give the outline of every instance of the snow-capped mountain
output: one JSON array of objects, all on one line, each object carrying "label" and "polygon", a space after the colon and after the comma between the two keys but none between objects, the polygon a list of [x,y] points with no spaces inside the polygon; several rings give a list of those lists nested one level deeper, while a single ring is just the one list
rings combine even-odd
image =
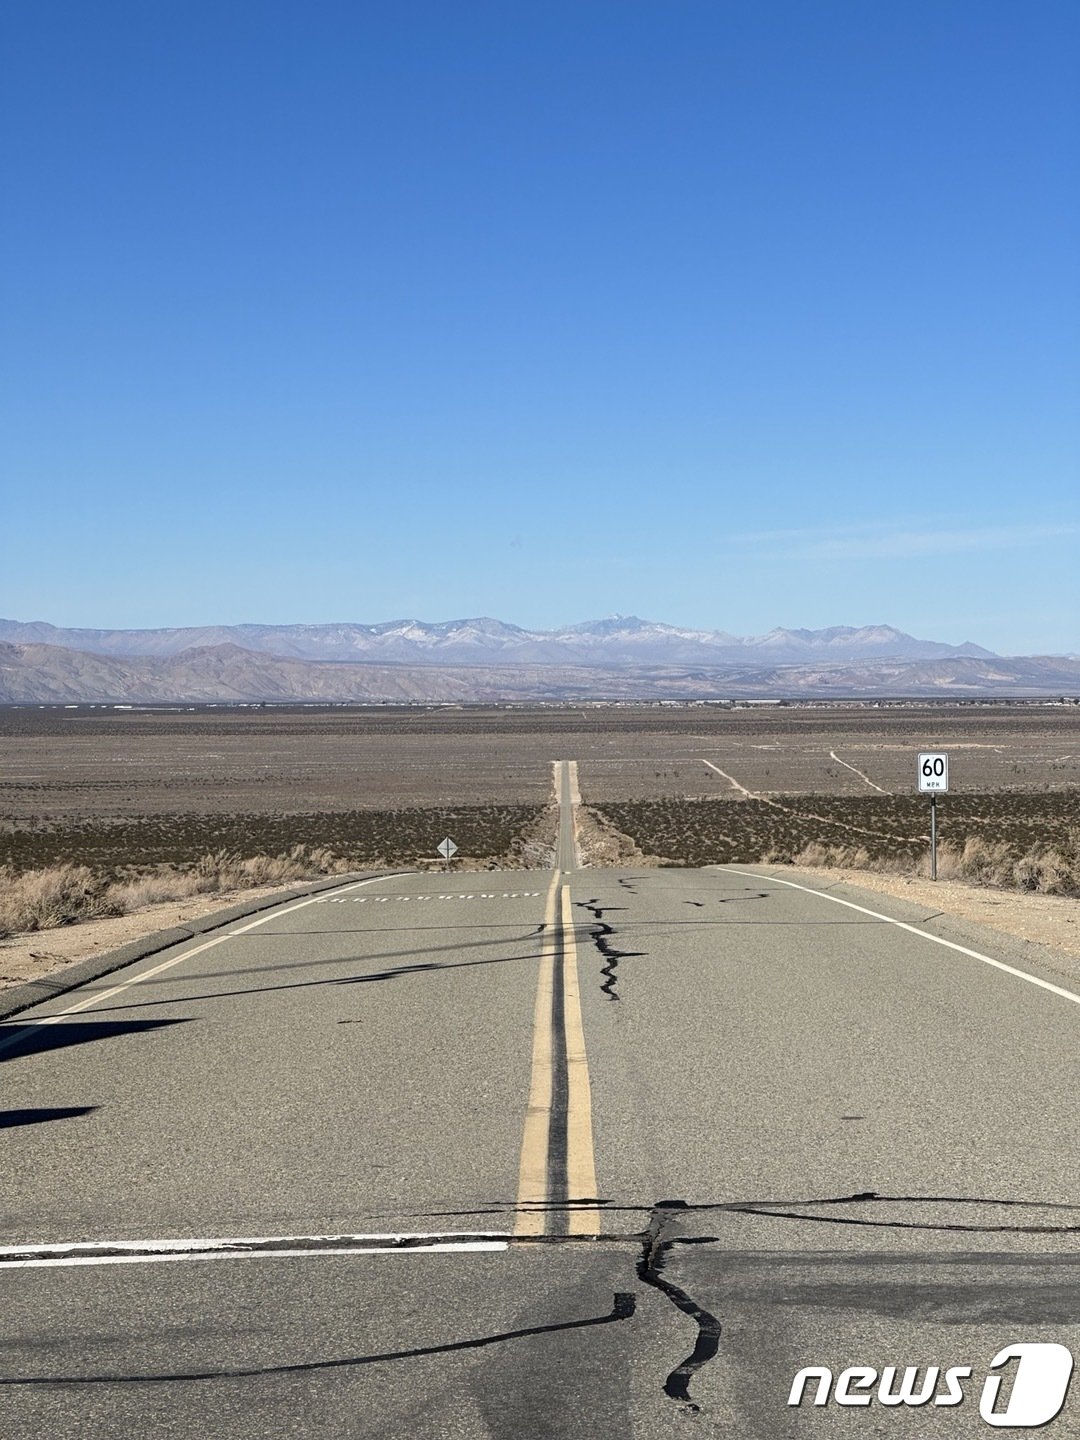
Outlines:
[{"label": "snow-capped mountain", "polygon": [[881,659],[995,658],[992,652],[968,642],[958,645],[915,638],[887,625],[830,627],[822,630],[776,629],[763,636],[741,638],[723,631],[682,628],[633,616],[614,615],[549,631],[530,630],[486,616],[432,623],[410,618],[374,624],[237,625],[145,630],[64,629],[44,622],[0,621],[0,642],[26,645],[43,644],[101,655],[171,657],[192,649],[234,644],[247,651],[307,661],[480,665],[522,664],[655,665],[763,665],[848,663]]},{"label": "snow-capped mountain", "polygon": [[857,627],[839,626],[815,631],[803,629],[776,629],[761,637],[752,637],[739,642],[745,659],[747,651],[758,651],[774,660],[782,655],[785,663],[815,658],[845,660],[888,658],[918,659],[967,657],[976,658],[993,658],[993,652],[969,642],[958,645],[916,639],[889,625]]}]

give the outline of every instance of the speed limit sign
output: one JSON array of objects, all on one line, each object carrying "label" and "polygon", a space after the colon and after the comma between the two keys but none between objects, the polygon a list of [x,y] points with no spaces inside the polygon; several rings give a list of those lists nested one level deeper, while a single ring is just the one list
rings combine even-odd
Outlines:
[{"label": "speed limit sign", "polygon": [[918,786],[919,792],[948,792],[948,754],[940,752],[925,752],[918,755],[917,770]]}]

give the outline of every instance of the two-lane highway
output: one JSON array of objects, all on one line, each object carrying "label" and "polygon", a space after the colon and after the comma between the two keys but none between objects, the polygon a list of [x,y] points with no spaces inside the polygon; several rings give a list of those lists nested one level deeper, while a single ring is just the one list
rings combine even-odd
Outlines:
[{"label": "two-lane highway", "polygon": [[[995,1356],[1016,1343],[1080,1349],[1080,1175],[1075,1129],[1080,1004],[1062,975],[1040,971],[989,934],[976,944],[923,911],[754,869],[576,869],[572,767],[556,766],[562,826],[553,871],[379,877],[291,904],[118,972],[0,1024],[3,1339],[0,1360],[0,1433],[8,1440],[127,1440],[142,1436],[273,1437],[663,1437],[683,1428],[747,1440],[844,1434],[962,1437],[991,1433],[979,1409]],[[998,1420],[1009,1403],[1043,1352],[1003,1361]],[[1080,1435],[1080,1402],[1071,1393],[1044,1434]],[[796,1374],[809,1367],[797,1405],[788,1404]]]}]

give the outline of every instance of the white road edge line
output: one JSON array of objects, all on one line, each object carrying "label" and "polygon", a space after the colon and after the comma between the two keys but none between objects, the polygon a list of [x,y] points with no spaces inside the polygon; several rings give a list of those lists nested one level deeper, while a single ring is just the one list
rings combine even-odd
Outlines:
[{"label": "white road edge line", "polygon": [[155,1240],[106,1240],[10,1245],[0,1246],[0,1270],[31,1266],[158,1262],[188,1259],[212,1259],[316,1255],[397,1254],[436,1252],[502,1251],[509,1248],[510,1231],[478,1231],[470,1232],[450,1231],[288,1236],[170,1238]]},{"label": "white road edge line", "polygon": [[923,939],[968,956],[1079,1005],[1080,995],[974,950],[929,933],[915,925],[900,921],[842,898],[774,876],[740,870],[727,866],[716,866],[719,870],[764,882],[771,882],[801,891],[846,907],[906,931]]},{"label": "white road edge line", "polygon": [[[7,1023],[18,1026],[16,1033],[6,1040],[0,1039],[0,1053],[26,1039],[26,1025],[45,1025],[57,1023],[68,1016],[77,1013],[114,996],[134,985],[160,974],[178,964],[267,922],[318,902],[321,896],[313,896],[280,909],[276,907],[254,921],[219,936],[134,976],[107,990],[93,995],[68,1007],[54,1015],[34,1019],[32,1011],[20,1013],[10,1021],[0,1023],[1,1038]],[[376,876],[341,887],[343,891],[348,891],[387,877]]]},{"label": "white road edge line", "polygon": [[169,1262],[249,1259],[304,1258],[332,1256],[407,1255],[435,1253],[453,1253],[504,1252],[509,1249],[509,1241],[442,1242],[404,1247],[400,1246],[363,1246],[292,1250],[184,1251],[140,1255],[122,1254],[103,1256],[75,1256],[3,1261],[0,1265],[0,1271],[17,1268],[54,1268],[99,1265],[164,1263]]},{"label": "white road edge line", "polygon": [[[271,1236],[170,1238],[165,1239],[129,1240],[102,1239],[70,1242],[31,1242],[0,1247],[0,1257],[61,1256],[109,1248],[117,1251],[146,1252],[189,1250],[204,1252],[239,1247],[271,1247],[275,1245],[322,1243],[329,1246],[358,1246],[368,1242],[384,1242],[403,1247],[414,1241],[437,1241],[460,1240],[462,1231],[439,1231],[435,1232],[390,1232]],[[510,1231],[465,1231],[470,1240],[501,1240],[510,1236]]]}]

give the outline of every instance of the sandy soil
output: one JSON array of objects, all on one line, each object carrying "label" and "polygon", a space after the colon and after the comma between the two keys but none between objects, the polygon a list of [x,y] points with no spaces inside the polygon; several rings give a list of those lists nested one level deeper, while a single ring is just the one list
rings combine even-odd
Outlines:
[{"label": "sandy soil", "polygon": [[1022,940],[1041,944],[1080,960],[1080,899],[1000,890],[952,880],[931,881],[924,878],[882,874],[870,871],[799,866],[791,868],[790,878],[812,877],[829,882],[843,882],[908,900]]}]

